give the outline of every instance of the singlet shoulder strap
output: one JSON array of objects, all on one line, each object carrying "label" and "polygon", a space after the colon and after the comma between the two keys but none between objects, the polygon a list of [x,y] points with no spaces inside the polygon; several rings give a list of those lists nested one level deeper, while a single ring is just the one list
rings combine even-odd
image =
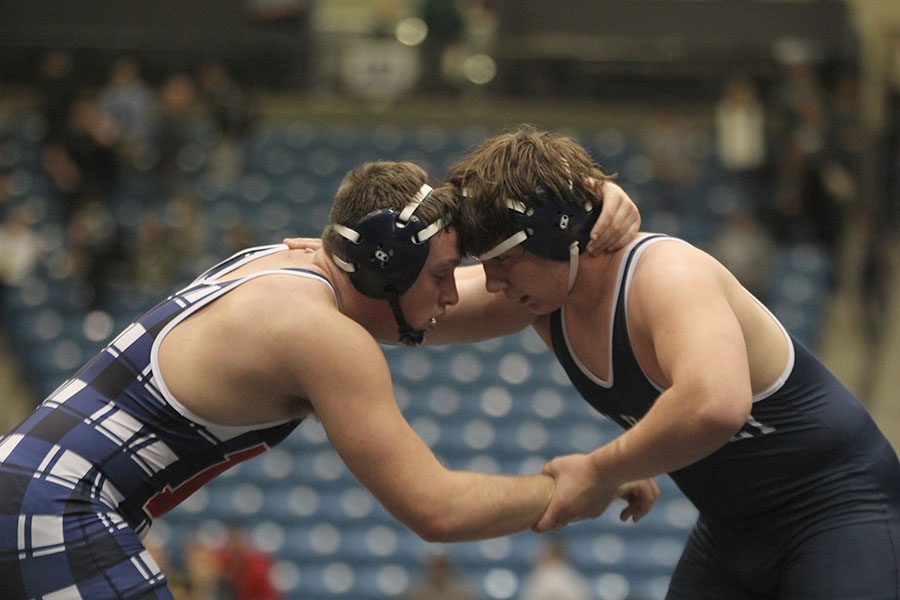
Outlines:
[{"label": "singlet shoulder strap", "polygon": [[622,263],[619,274],[619,285],[620,293],[624,288],[623,281],[623,277],[627,277],[631,270],[637,256],[639,256],[643,248],[655,241],[660,241],[664,239],[676,239],[664,234],[652,234],[640,238],[631,243],[626,256]]},{"label": "singlet shoulder strap", "polygon": [[336,304],[340,309],[340,301],[333,283],[325,276],[309,269],[297,267],[285,268],[260,272],[264,274],[283,272],[288,272],[300,276],[320,281],[326,285],[330,290],[334,298]]},{"label": "singlet shoulder strap", "polygon": [[248,248],[240,251],[211,267],[199,275],[192,284],[209,279],[215,279],[236,269],[246,263],[261,257],[281,251],[288,247],[284,244],[273,244]]},{"label": "singlet shoulder strap", "polygon": [[[626,255],[620,263],[617,278],[617,298],[616,307],[621,303],[625,280],[631,268],[633,260],[639,249],[654,240],[665,239],[670,237],[663,234],[650,234],[633,240],[626,249]],[[563,321],[564,307],[561,307],[550,314],[550,328],[553,350],[558,357],[563,356],[570,357],[570,360],[575,360],[570,354]],[[616,316],[614,311],[613,318]]]},{"label": "singlet shoulder strap", "polygon": [[[320,281],[328,286],[334,298],[336,306],[340,307],[339,300],[334,287],[330,280],[318,273],[305,268],[281,268],[260,271],[232,280],[210,282],[207,284],[200,280],[195,289],[180,294],[173,299],[182,309],[164,324],[155,336],[150,353],[150,361],[154,379],[166,402],[186,418],[222,435],[230,437],[247,431],[279,426],[292,421],[292,419],[246,426],[238,426],[222,425],[208,421],[193,413],[179,401],[169,389],[162,375],[158,360],[160,346],[165,337],[172,329],[191,315],[242,284],[262,276],[277,274],[286,274]],[[226,273],[231,269],[225,269],[219,273]],[[274,249],[283,249],[283,245]]]},{"label": "singlet shoulder strap", "polygon": [[561,360],[571,362],[585,378],[590,380],[594,384],[608,389],[612,386],[616,370],[615,334],[620,323],[620,307],[624,306],[625,289],[636,259],[645,247],[655,241],[672,238],[663,234],[651,234],[633,240],[625,250],[625,255],[619,263],[616,278],[615,297],[610,319],[609,356],[609,367],[606,381],[601,380],[582,364],[570,346],[565,324],[565,307],[560,307],[551,316],[550,322],[551,336],[554,352]]}]

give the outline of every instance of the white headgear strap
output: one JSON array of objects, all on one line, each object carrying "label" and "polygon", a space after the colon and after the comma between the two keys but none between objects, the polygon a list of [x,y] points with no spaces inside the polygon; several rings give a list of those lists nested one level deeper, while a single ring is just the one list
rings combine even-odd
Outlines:
[{"label": "white headgear strap", "polygon": [[[434,189],[427,184],[423,184],[410,201],[399,214],[397,226],[401,228],[407,224],[415,211]],[[445,221],[442,217],[412,237],[413,244],[422,244],[444,228]],[[359,241],[360,234],[352,228],[338,224],[332,224],[333,230],[350,242],[355,243]],[[346,261],[336,255],[332,255],[333,262],[344,271],[351,273],[356,271],[356,265]]]},{"label": "white headgear strap", "polygon": [[[528,239],[529,233],[525,230],[520,230],[499,243],[491,249],[479,256],[475,257],[476,260],[482,262],[492,259],[504,253]],[[528,214],[529,209],[523,202],[507,198],[506,203],[508,209],[524,214]]]},{"label": "white headgear strap", "polygon": [[[483,262],[497,257],[527,240],[529,236],[529,232],[525,230],[520,230],[499,243],[488,251],[475,258],[480,262]],[[573,241],[569,247],[569,272],[567,288],[567,294],[573,288],[578,274],[579,256],[579,242]],[[531,210],[522,202],[510,199],[506,199],[507,208],[526,215]],[[589,211],[593,208],[589,203],[585,209]]]}]

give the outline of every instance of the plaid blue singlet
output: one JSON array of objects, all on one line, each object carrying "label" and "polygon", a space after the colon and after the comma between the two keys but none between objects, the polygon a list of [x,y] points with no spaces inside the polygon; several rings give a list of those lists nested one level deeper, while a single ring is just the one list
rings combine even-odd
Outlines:
[{"label": "plaid blue singlet", "polygon": [[216,425],[193,415],[172,396],[161,379],[155,354],[162,337],[178,322],[251,278],[271,273],[288,273],[329,282],[316,273],[294,269],[266,271],[231,281],[212,281],[245,263],[285,248],[280,245],[248,249],[223,261],[137,319],[52,394],[26,420],[0,440],[0,599],[41,598],[45,600],[171,598],[164,577],[140,541],[155,518],[167,512],[212,478],[236,464],[261,453],[283,440],[299,423],[292,421],[243,427]]}]

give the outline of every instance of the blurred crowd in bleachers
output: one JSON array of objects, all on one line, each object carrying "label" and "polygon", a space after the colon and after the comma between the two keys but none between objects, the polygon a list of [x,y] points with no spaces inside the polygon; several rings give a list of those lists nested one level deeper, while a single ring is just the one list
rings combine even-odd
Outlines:
[{"label": "blurred crowd in bleachers", "polygon": [[[330,200],[344,171],[371,159],[411,160],[426,168],[435,180],[472,145],[497,132],[483,125],[406,124],[401,121],[359,126],[330,122],[288,122],[266,116],[224,63],[206,63],[189,72],[172,72],[153,85],[144,79],[139,58],[123,56],[112,64],[105,85],[82,88],[73,54],[51,49],[36,66],[34,106],[0,119],[0,316],[37,396],[48,393],[142,310],[215,261],[241,248],[298,235],[317,236],[326,221]],[[695,513],[668,479],[654,517],[624,535],[614,516],[572,527],[564,541],[572,551],[566,563],[559,548],[545,551],[543,539],[529,535],[435,550],[398,527],[351,478],[312,422],[254,466],[231,469],[154,527],[149,541],[171,574],[172,588],[181,599],[306,597],[512,598],[539,600],[535,579],[543,569],[571,582],[572,598],[659,598]],[[673,106],[653,109],[640,129],[608,123],[566,131],[583,142],[603,169],[615,174],[643,211],[643,229],[678,235],[718,256],[802,341],[815,346],[849,217],[865,219],[866,279],[871,299],[870,327],[875,331],[891,261],[881,253],[890,223],[882,205],[866,201],[863,171],[866,144],[859,120],[857,80],[852,69],[824,74],[800,60],[786,65],[778,84],[766,86],[743,74],[725,82],[719,103],[710,105],[708,123],[682,117]],[[555,454],[587,450],[616,432],[575,398],[539,341],[526,334],[470,348],[389,351],[402,409],[420,434],[451,467],[530,473]]]},{"label": "blurred crowd in bleachers", "polygon": [[[210,63],[200,66],[195,74],[173,72],[155,89],[143,80],[138,61],[124,57],[112,65],[108,82],[94,94],[79,87],[72,56],[62,51],[49,51],[42,62],[39,73],[40,113],[45,127],[40,158],[42,168],[51,183],[53,194],[61,205],[74,267],[92,290],[91,306],[102,305],[103,282],[126,254],[132,256],[137,277],[153,286],[171,284],[172,269],[177,269],[179,259],[204,250],[197,227],[196,198],[185,175],[192,169],[187,163],[201,159],[190,155],[190,144],[196,124],[207,118],[211,133],[209,155],[213,167],[233,178],[239,171],[239,143],[252,126],[248,102],[223,63]],[[149,209],[137,225],[137,248],[126,248],[112,211],[116,194],[131,182],[140,185],[150,184],[143,208],[163,207],[170,223],[181,231],[169,231],[154,219],[162,215]],[[159,255],[145,262],[141,246],[167,248],[171,256]]]},{"label": "blurred crowd in bleachers", "polygon": [[[117,273],[161,289],[203,264],[191,258],[208,259],[209,242],[201,216],[210,186],[218,191],[265,184],[253,178],[253,146],[266,145],[266,137],[281,136],[288,145],[306,142],[259,120],[252,99],[223,63],[203,63],[193,72],[171,73],[154,87],[143,80],[138,59],[124,56],[111,65],[108,80],[100,89],[81,87],[72,53],[52,49],[43,56],[35,76],[39,102],[33,114],[15,117],[21,141],[6,127],[0,160],[0,198],[5,198],[1,243],[8,247],[1,270],[5,282],[22,280],[41,254],[33,229],[45,214],[59,214],[69,268],[84,284],[89,307],[101,307],[106,282]],[[649,116],[644,131],[575,132],[580,135],[595,135],[600,152],[630,152],[628,163],[616,162],[627,155],[596,157],[607,170],[619,170],[650,217],[659,209],[661,230],[670,216],[689,215],[699,201],[719,217],[700,239],[733,269],[751,290],[763,297],[769,281],[775,246],[803,241],[817,245],[832,259],[836,256],[848,213],[868,218],[873,279],[879,278],[877,249],[889,222],[863,195],[862,176],[865,141],[860,121],[858,84],[852,70],[841,71],[826,82],[809,63],[786,64],[781,81],[765,89],[747,75],[737,75],[726,83],[713,115],[713,132],[684,123],[675,108],[662,108]],[[32,172],[21,167],[33,167],[49,186],[45,193],[32,194],[23,202],[9,202]],[[124,231],[115,205],[126,194],[141,197],[132,230]],[[234,247],[254,241],[253,223],[241,219],[228,234]],[[305,160],[272,152],[261,160]],[[275,163],[262,170],[278,176],[277,169],[294,167]],[[28,163],[25,150],[37,152]],[[697,198],[705,190],[715,198]],[[18,141],[34,142],[28,149]]]}]

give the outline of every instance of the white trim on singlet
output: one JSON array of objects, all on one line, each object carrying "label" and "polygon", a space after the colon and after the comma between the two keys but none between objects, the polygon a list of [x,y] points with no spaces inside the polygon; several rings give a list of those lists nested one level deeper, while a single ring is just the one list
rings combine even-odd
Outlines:
[{"label": "white trim on singlet", "polygon": [[758,299],[748,291],[745,290],[750,297],[760,305],[781,330],[786,342],[788,350],[788,357],[786,366],[781,375],[767,388],[761,392],[753,395],[752,402],[757,402],[767,398],[776,392],[782,387],[789,377],[793,370],[795,361],[795,349],[791,337],[786,329],[772,312]]},{"label": "white trim on singlet", "polygon": [[[211,271],[196,280],[178,293],[202,283],[207,283],[215,286],[223,276],[257,259],[289,249],[288,245],[280,244],[252,247],[239,252],[222,262],[227,262],[233,258],[242,254],[249,253],[244,258],[218,271]],[[295,274],[321,280],[330,288],[336,304],[340,309],[340,301],[332,284],[326,278],[311,271],[307,273],[288,270],[287,274]],[[281,270],[270,270],[269,272],[281,272]]]},{"label": "white trim on singlet", "polygon": [[[624,283],[625,289],[622,297],[626,302],[624,312],[626,331],[630,344],[630,335],[627,330],[628,319],[627,300],[635,268],[643,252],[650,246],[660,241],[675,241],[691,246],[691,244],[681,239],[669,237],[660,237],[649,240],[636,250],[630,264],[628,273],[623,274],[627,262],[627,258],[633,247],[647,236],[643,236],[630,243],[624,254],[618,270],[616,288],[610,315],[608,381],[604,381],[589,370],[579,359],[573,349],[567,333],[564,306],[561,314],[562,332],[570,357],[582,373],[595,384],[608,389],[612,387],[614,379],[613,362],[613,330],[621,287]],[[766,389],[752,396],[752,402],[757,402],[770,396],[783,386],[793,370],[795,359],[795,353],[792,341],[785,327],[765,305],[749,292],[745,290],[748,295],[762,307],[782,332],[788,349],[788,357],[785,368],[779,377]],[[653,380],[644,370],[639,361],[636,361],[647,381],[661,393],[666,389]]]},{"label": "white trim on singlet", "polygon": [[[177,292],[178,293],[195,286],[199,283],[217,278],[222,274],[227,273],[242,265],[255,259],[287,249],[287,244],[281,244],[267,245],[252,247],[242,250],[233,254],[200,274],[186,286]],[[232,260],[241,255],[245,255],[242,259],[233,264],[227,264]]]},{"label": "white trim on singlet", "polygon": [[607,389],[611,388],[614,382],[613,359],[613,333],[615,318],[621,286],[623,281],[623,273],[627,263],[627,259],[634,246],[644,238],[640,237],[631,242],[625,249],[617,271],[616,282],[609,318],[608,353],[608,380],[604,380],[597,376],[584,365],[576,354],[568,336],[565,315],[565,304],[561,309],[561,329],[568,353],[575,364],[584,375],[595,384]]},{"label": "white trim on singlet", "polygon": [[[629,344],[631,344],[630,335],[628,331],[628,321],[627,298],[628,300],[631,285],[636,268],[641,256],[646,249],[653,244],[663,240],[674,241],[690,246],[688,242],[677,238],[663,237],[650,239],[635,252],[630,265],[629,271],[625,274],[623,298],[625,302],[624,311],[624,320],[626,329],[625,333],[628,339]],[[651,378],[640,363],[635,356],[635,361],[648,382],[661,393],[666,389]]]},{"label": "white trim on singlet", "polygon": [[[224,285],[206,296],[181,313],[166,325],[155,339],[151,351],[150,360],[153,376],[165,400],[184,417],[202,426],[221,439],[229,439],[250,431],[273,427],[289,422],[293,419],[247,425],[228,425],[211,422],[193,413],[176,398],[169,389],[162,376],[158,359],[159,348],[164,338],[173,328],[195,312],[242,284],[261,276],[275,274],[292,275],[320,281],[328,286],[335,298],[336,306],[338,303],[336,294],[331,284],[325,277],[314,273],[283,269],[271,269],[253,273]],[[217,285],[214,280],[233,269],[229,268],[213,277],[203,279],[211,285]],[[240,265],[248,261],[240,261]]]},{"label": "white trim on singlet", "polygon": [[288,249],[287,244],[275,244],[248,248],[237,253],[221,262],[225,263],[242,254],[247,254],[242,259],[228,265],[220,270],[210,270],[192,283],[191,285],[195,285],[200,282],[213,281],[217,280],[223,275],[227,274],[248,263],[269,255]]}]

